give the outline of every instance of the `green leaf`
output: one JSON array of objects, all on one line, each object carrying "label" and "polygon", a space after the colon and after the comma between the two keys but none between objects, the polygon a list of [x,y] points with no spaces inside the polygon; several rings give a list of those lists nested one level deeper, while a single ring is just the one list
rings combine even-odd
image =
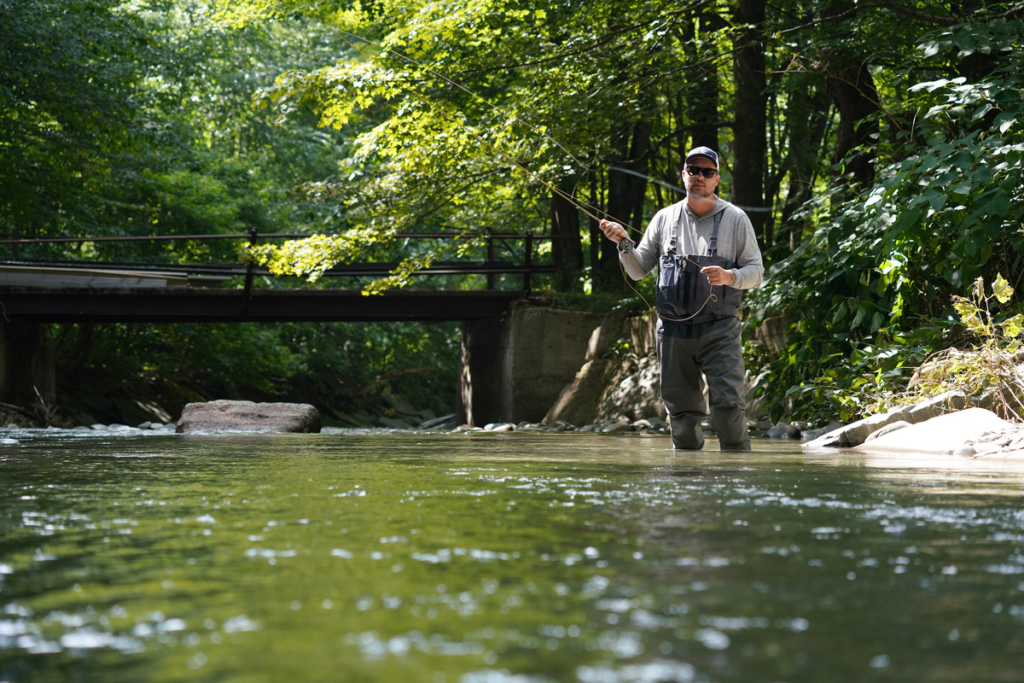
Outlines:
[{"label": "green leaf", "polygon": [[993,294],[1000,303],[1005,304],[1012,298],[1014,291],[1011,285],[1005,280],[1001,274],[997,274],[996,278],[993,284]]},{"label": "green leaf", "polygon": [[839,305],[833,317],[832,321],[833,325],[838,323],[846,316],[847,312],[847,303],[844,299]]},{"label": "green leaf", "polygon": [[863,320],[869,311],[867,303],[862,303],[858,309],[856,314],[850,326],[850,329],[855,329]]},{"label": "green leaf", "polygon": [[1012,339],[1017,337],[1021,332],[1024,327],[1024,314],[1018,314],[1002,323],[1004,337],[1005,336]]}]

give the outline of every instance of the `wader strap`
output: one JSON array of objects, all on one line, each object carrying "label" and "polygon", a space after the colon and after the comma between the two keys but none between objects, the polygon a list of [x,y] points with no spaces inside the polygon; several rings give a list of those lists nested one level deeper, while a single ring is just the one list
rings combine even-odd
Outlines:
[{"label": "wader strap", "polygon": [[717,255],[717,238],[724,211],[721,211],[715,214],[714,221],[713,231],[710,238],[709,249],[709,255],[713,257]]},{"label": "wader strap", "polygon": [[[720,211],[714,215],[714,223],[709,245],[709,256],[717,256],[717,238],[724,211]],[[676,247],[677,239],[677,235],[681,234],[683,223],[685,219],[685,208],[683,208],[680,214],[680,218],[675,230],[672,233],[667,252],[677,254]]]}]

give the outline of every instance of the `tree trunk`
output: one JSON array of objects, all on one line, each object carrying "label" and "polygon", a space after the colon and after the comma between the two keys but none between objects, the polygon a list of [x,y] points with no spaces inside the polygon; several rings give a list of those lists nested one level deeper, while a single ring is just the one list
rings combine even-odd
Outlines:
[{"label": "tree trunk", "polygon": [[[738,0],[735,9],[735,23],[745,26],[735,43],[734,68],[736,85],[734,138],[735,148],[732,163],[732,202],[744,207],[764,208],[763,200],[767,126],[765,93],[767,84],[765,68],[764,40],[762,32],[766,5],[762,0]],[[756,235],[763,246],[767,246],[767,236],[763,233],[768,213],[761,211],[748,211]]]},{"label": "tree trunk", "polygon": [[579,288],[579,275],[583,267],[583,255],[579,216],[579,210],[565,195],[575,196],[575,183],[571,178],[559,184],[560,193],[553,193],[551,204],[551,217],[552,255],[557,271],[556,280],[559,291],[572,291]]},{"label": "tree trunk", "polygon": [[[873,115],[879,111],[878,95],[868,68],[868,57],[864,55],[843,53],[830,55],[824,61],[826,77],[825,88],[836,107],[839,117],[835,146],[831,160],[834,167],[839,169],[839,174],[849,185],[868,185],[874,180],[874,164],[879,126]],[[821,11],[822,21],[827,24],[852,6],[850,0],[838,0]]]},{"label": "tree trunk", "polygon": [[[646,227],[644,223],[644,200],[646,192],[646,178],[610,169],[608,177],[608,201],[607,212],[611,219],[625,225],[632,241],[639,242]],[[625,133],[620,133],[623,142],[619,144],[619,153],[626,152],[620,160],[613,159],[609,165],[647,174],[650,154],[650,126],[646,121],[634,123],[632,129],[632,138],[625,152]],[[605,238],[602,242],[599,272],[594,274],[594,288],[599,291],[618,291],[624,289],[625,285],[619,264],[617,246]]]},{"label": "tree trunk", "polygon": [[879,126],[873,115],[879,111],[878,95],[866,62],[862,62],[853,67],[829,74],[826,79],[826,90],[837,108],[839,115],[835,146],[831,163],[841,169],[840,174],[856,185],[866,186],[874,181],[874,164]]},{"label": "tree trunk", "polygon": [[[687,57],[698,65],[692,78],[692,84],[685,93],[690,129],[692,133],[692,143],[687,145],[683,139],[684,133],[680,132],[680,145],[683,157],[689,149],[698,146],[707,146],[719,152],[719,117],[718,113],[719,89],[716,60],[714,52],[697,53],[695,47],[688,46]],[[724,26],[725,22],[716,13],[704,11],[700,14],[699,21],[700,37],[705,38]],[[690,41],[696,37],[694,25],[690,24],[684,34],[684,38]],[[706,40],[705,44],[709,46],[715,45],[712,40]]]},{"label": "tree trunk", "polygon": [[787,128],[788,154],[786,168],[789,174],[789,184],[780,224],[787,233],[790,251],[798,244],[808,221],[793,219],[794,214],[811,198],[815,174],[829,116],[829,102],[821,87],[812,87],[806,84],[790,93],[787,116]]}]

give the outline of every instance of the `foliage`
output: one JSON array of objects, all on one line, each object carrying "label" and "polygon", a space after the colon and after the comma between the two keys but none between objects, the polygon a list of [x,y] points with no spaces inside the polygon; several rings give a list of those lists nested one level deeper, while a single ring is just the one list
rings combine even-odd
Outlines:
[{"label": "foliage", "polygon": [[10,232],[15,229],[26,235],[73,230],[74,226],[96,226],[111,203],[104,190],[120,178],[117,160],[133,153],[138,145],[137,87],[142,76],[131,64],[152,58],[143,23],[134,14],[117,11],[122,3],[112,0],[3,0],[0,4],[0,122],[0,230]]},{"label": "foliage", "polygon": [[[49,236],[243,233],[246,229],[317,234],[279,248],[241,249],[230,241],[32,246],[20,258],[140,260],[174,264],[241,258],[267,264],[277,274],[318,278],[333,264],[372,259],[400,264],[388,279],[358,282],[371,292],[407,284],[452,288],[479,286],[480,275],[421,282],[413,273],[443,259],[478,259],[484,247],[479,240],[447,241],[437,248],[396,238],[401,232],[545,232],[557,215],[552,196],[568,190],[581,207],[570,224],[585,258],[554,296],[562,306],[609,308],[626,293],[610,251],[592,225],[605,212],[636,230],[659,207],[672,202],[683,150],[710,138],[723,153],[721,196],[730,197],[736,150],[737,51],[763,46],[767,87],[763,189],[763,245],[771,267],[766,288],[748,298],[754,322],[783,314],[791,323],[789,348],[778,358],[752,346],[751,366],[768,373],[763,386],[777,415],[855,417],[901,391],[909,373],[931,353],[962,341],[955,310],[945,303],[968,282],[1005,273],[1017,290],[1022,285],[1024,27],[1019,6],[992,0],[961,3],[782,1],[768,5],[761,26],[742,20],[753,0],[697,2],[682,6],[659,0],[409,2],[136,0],[0,1],[0,231]],[[231,392],[226,376],[235,373],[247,392],[276,395],[298,386],[326,396],[338,367],[376,395],[408,378],[443,376],[405,372],[414,366],[380,366],[373,376],[325,351],[364,337],[353,329],[312,327],[266,332],[203,328],[213,338],[198,344],[181,328],[127,332],[125,346],[98,341],[88,367],[148,356],[170,377]],[[412,326],[401,333],[365,332],[383,359],[395,338],[412,358],[451,352],[453,333]],[[836,89],[863,64],[869,118],[851,122]],[[841,159],[834,156],[853,129],[878,132]],[[189,361],[205,372],[191,373],[172,358],[175,344],[196,354]],[[280,366],[251,373],[244,361],[252,352]],[[125,372],[141,378],[146,362],[131,361]],[[271,287],[296,284],[283,276],[256,283]],[[874,159],[868,173],[850,171],[862,159]],[[508,243],[509,255],[522,261],[521,245]],[[548,288],[558,279],[538,277],[533,285]]]},{"label": "foliage", "polygon": [[[457,382],[458,343],[457,324],[420,325],[407,323],[377,324],[206,324],[64,326],[56,335],[64,372],[60,373],[61,395],[129,396],[135,398],[154,398],[176,416],[186,402],[219,398],[308,402],[318,406],[330,422],[336,412],[390,411],[389,396],[401,396],[419,408],[430,408],[439,414],[454,412]],[[94,401],[97,411],[103,401]]]},{"label": "foliage", "polygon": [[983,277],[976,278],[969,297],[954,296],[954,306],[963,325],[981,342],[970,351],[947,349],[939,352],[932,357],[914,374],[909,391],[902,397],[906,403],[958,389],[970,397],[991,396],[994,411],[1004,417],[1024,422],[1024,377],[1020,369],[1024,356],[1021,352],[1020,334],[1024,325],[1024,314],[1018,313],[997,323],[990,306],[993,299],[1004,306],[1013,297],[1013,289],[1001,275],[997,275],[989,295],[985,294]]},{"label": "foliage", "polygon": [[[1022,23],[1016,22],[962,26],[926,36],[920,45],[922,61],[983,51],[993,57],[994,70],[974,83],[959,78],[909,82],[924,70],[920,63],[900,72],[907,98],[891,106],[884,121],[890,141],[880,143],[877,181],[844,201],[841,187],[819,197],[808,209],[819,212],[819,226],[788,256],[774,263],[767,286],[753,297],[757,320],[776,314],[800,311],[786,356],[769,362],[773,379],[768,390],[776,397],[801,395],[816,407],[795,407],[796,412],[816,410],[836,392],[850,402],[863,385],[880,394],[897,392],[926,352],[952,344],[954,312],[944,305],[963,283],[1001,271],[1011,273],[1018,288],[1024,271],[1024,202],[1024,95],[1024,47],[1020,42]],[[856,403],[854,413],[868,412],[871,402]]]}]

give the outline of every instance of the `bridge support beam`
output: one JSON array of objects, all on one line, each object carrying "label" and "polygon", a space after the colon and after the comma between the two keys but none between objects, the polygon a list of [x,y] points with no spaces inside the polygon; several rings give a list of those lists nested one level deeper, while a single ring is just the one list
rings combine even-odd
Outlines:
[{"label": "bridge support beam", "polygon": [[562,389],[574,379],[585,358],[587,345],[593,330],[601,324],[603,314],[569,311],[519,302],[502,318],[488,318],[464,321],[462,330],[458,422],[480,427],[493,422],[540,422],[557,399]]},{"label": "bridge support beam", "polygon": [[56,381],[55,344],[49,333],[47,325],[14,319],[10,321],[0,320],[0,400],[24,407],[29,407],[37,403],[39,396],[49,405],[54,405],[56,398]]}]

